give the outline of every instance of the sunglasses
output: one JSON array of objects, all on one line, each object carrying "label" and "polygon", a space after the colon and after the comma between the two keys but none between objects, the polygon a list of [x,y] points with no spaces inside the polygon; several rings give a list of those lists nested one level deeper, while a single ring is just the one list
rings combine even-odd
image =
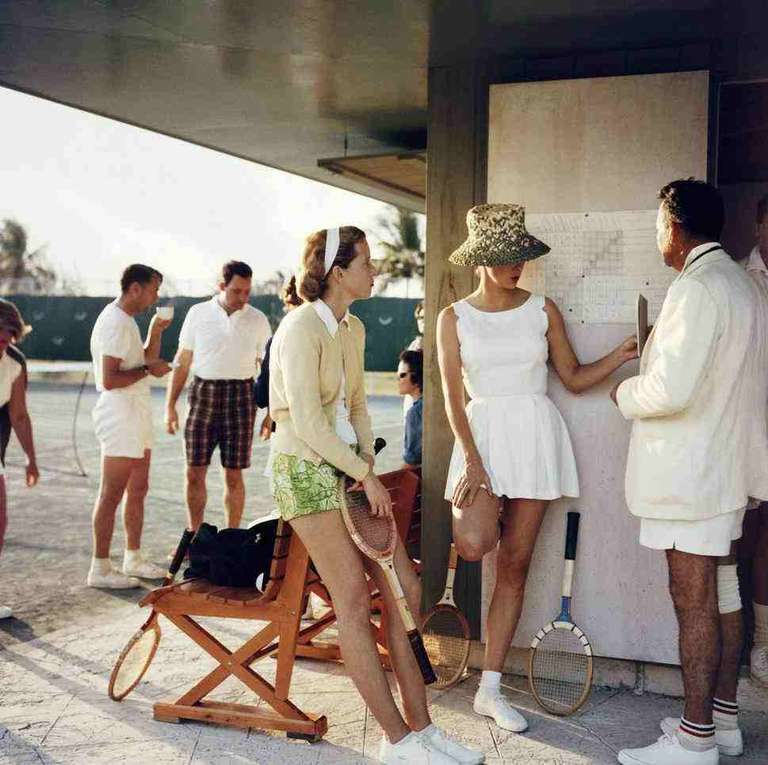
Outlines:
[{"label": "sunglasses", "polygon": [[409,371],[405,371],[407,372],[399,372],[397,376],[398,376],[399,379],[402,379],[406,377],[407,376],[411,375],[411,372]]}]

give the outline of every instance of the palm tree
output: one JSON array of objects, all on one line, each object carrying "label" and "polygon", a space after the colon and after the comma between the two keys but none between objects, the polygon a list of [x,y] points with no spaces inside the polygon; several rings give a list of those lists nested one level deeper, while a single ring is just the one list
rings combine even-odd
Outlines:
[{"label": "palm tree", "polygon": [[49,294],[57,284],[57,276],[47,263],[45,255],[45,245],[32,251],[28,250],[28,239],[26,231],[23,226],[13,219],[5,219],[0,230],[0,294]]},{"label": "palm tree", "polygon": [[394,215],[379,217],[378,222],[385,234],[381,238],[381,245],[385,256],[378,261],[379,272],[383,277],[383,288],[389,283],[400,279],[423,278],[425,270],[425,253],[419,229],[419,221],[416,213],[402,208],[395,208]]}]

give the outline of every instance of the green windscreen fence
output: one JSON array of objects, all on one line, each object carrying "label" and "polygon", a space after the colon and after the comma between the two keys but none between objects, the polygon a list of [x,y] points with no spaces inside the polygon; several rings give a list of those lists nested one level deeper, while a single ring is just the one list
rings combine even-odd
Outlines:
[{"label": "green windscreen fence", "polygon": [[[89,341],[92,328],[99,313],[114,298],[102,297],[41,296],[19,295],[6,297],[17,305],[25,320],[34,329],[20,347],[29,359],[72,361],[90,361]],[[350,310],[365,323],[367,336],[366,351],[366,369],[370,371],[390,371],[396,368],[398,355],[413,339],[417,331],[414,315],[417,299],[377,297],[355,303]],[[162,352],[164,358],[171,359],[176,350],[180,328],[188,308],[206,298],[175,297],[161,302],[174,305],[175,310],[173,323],[163,335]],[[251,303],[266,314],[274,330],[283,316],[281,300],[275,294],[251,297]],[[153,311],[149,311],[136,317],[144,336]]]}]

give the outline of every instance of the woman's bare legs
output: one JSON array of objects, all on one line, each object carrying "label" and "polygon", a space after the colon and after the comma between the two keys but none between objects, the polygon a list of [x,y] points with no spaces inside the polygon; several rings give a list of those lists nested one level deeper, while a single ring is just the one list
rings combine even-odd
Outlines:
[{"label": "woman's bare legs", "polygon": [[548,504],[547,500],[521,499],[505,499],[502,517],[502,531],[497,560],[496,582],[489,610],[486,627],[486,644],[484,666],[486,670],[501,672],[520,617],[528,571],[539,530]]},{"label": "woman's bare legs", "polygon": [[[427,708],[426,690],[421,673],[411,648],[398,610],[381,568],[374,561],[365,561],[366,568],[375,582],[385,604],[384,614],[388,648],[394,673],[397,680],[406,721],[411,730],[419,731],[428,726],[431,722]],[[421,595],[421,585],[403,545],[399,543],[395,553],[395,568],[402,586],[415,621],[420,624],[419,610]]]},{"label": "woman's bare legs", "polygon": [[377,648],[370,626],[370,595],[366,581],[364,566],[361,554],[352,541],[339,512],[330,511],[296,518],[290,523],[304,544],[331,596],[337,617],[340,647],[347,670],[368,707],[383,729],[390,742],[396,743],[411,731],[397,707],[381,664]]},{"label": "woman's bare legs", "polygon": [[477,493],[473,502],[464,508],[460,508],[454,505],[452,509],[453,521],[453,538],[459,556],[468,561],[477,561],[482,560],[483,556],[495,548],[499,540],[500,533],[499,518],[501,503],[499,498],[482,490]]}]

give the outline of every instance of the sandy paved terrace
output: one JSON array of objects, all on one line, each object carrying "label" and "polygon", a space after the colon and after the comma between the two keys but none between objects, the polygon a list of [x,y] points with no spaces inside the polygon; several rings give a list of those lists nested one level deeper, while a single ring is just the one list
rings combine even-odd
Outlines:
[{"label": "sandy paved terrace", "polygon": [[[173,725],[152,720],[151,705],[155,700],[172,698],[214,666],[212,661],[166,621],[159,653],[143,683],[120,705],[108,700],[105,687],[114,658],[145,615],[134,608],[139,592],[118,594],[87,589],[83,582],[89,558],[89,517],[96,488],[98,451],[88,414],[96,399],[92,390],[85,393],[77,423],[80,454],[89,477],[78,476],[74,467],[71,432],[77,386],[32,383],[30,396],[42,471],[41,485],[33,492],[23,488],[19,467],[9,467],[10,521],[6,547],[0,560],[0,601],[14,605],[17,618],[0,623],[0,765],[39,763],[137,763],[195,765],[229,763],[322,764],[374,762],[380,731],[340,666],[308,661],[297,662],[292,689],[296,701],[307,710],[327,714],[330,728],[325,741],[317,745],[287,740],[283,735],[191,724]],[[585,711],[565,721],[538,712],[520,679],[508,677],[509,693],[526,713],[532,727],[524,737],[507,733],[473,715],[470,702],[477,681],[476,674],[451,691],[432,695],[435,720],[463,740],[484,750],[489,762],[577,765],[615,762],[615,752],[624,745],[644,745],[658,735],[658,721],[663,715],[679,714],[680,701],[651,694],[636,696],[629,690],[596,689]],[[183,524],[181,448],[178,441],[158,433],[145,533],[146,549],[160,561],[173,545]],[[381,459],[385,470],[399,463],[401,416],[399,399],[379,396],[370,402],[377,431],[391,443]],[[739,762],[764,765],[768,762],[768,714],[752,711],[741,715],[749,750]],[[269,512],[270,504],[262,471],[267,449],[259,443],[255,450],[255,466],[248,474],[248,518]],[[232,648],[254,633],[254,623],[228,619],[213,630]],[[229,680],[219,698],[253,704],[252,696]],[[215,471],[211,477],[211,507],[217,506],[221,482]],[[160,417],[163,394],[156,390],[154,402]],[[8,455],[11,463],[21,462],[16,448]],[[270,659],[258,665],[270,677]],[[122,549],[118,538],[115,557]]]}]

